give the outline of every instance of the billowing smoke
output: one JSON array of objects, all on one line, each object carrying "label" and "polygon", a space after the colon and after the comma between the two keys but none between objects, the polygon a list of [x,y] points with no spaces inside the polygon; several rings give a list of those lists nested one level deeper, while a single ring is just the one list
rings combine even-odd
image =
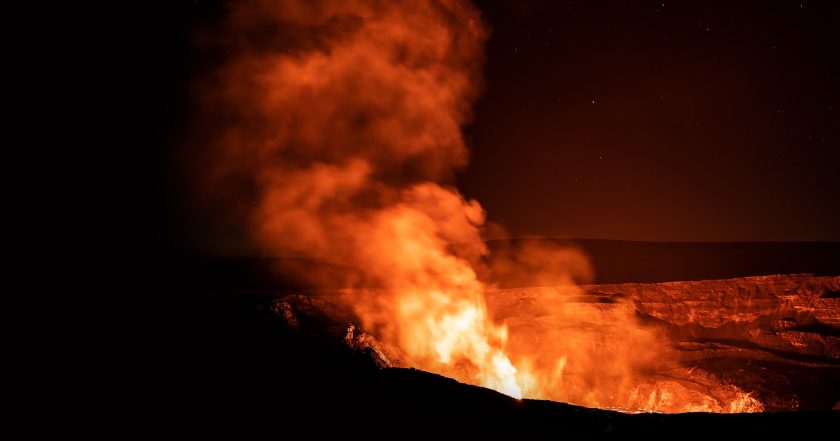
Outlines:
[{"label": "billowing smoke", "polygon": [[[454,188],[440,184],[469,159],[460,130],[479,91],[483,44],[489,33],[473,5],[463,1],[424,1],[420,2],[292,0],[239,2],[233,5],[222,37],[214,42],[226,46],[227,59],[215,76],[201,87],[204,108],[216,113],[214,123],[222,126],[211,145],[205,178],[218,189],[217,200],[246,199],[254,205],[233,212],[232,217],[245,219],[255,243],[272,255],[301,256],[342,269],[329,281],[360,290],[353,306],[369,328],[395,343],[425,366],[466,361],[474,366],[481,383],[519,396],[512,365],[501,349],[505,333],[487,317],[482,287],[472,266],[486,251],[479,235],[485,212],[476,201],[467,200]],[[297,266],[294,271],[316,279],[324,275]]]},{"label": "billowing smoke", "polygon": [[[253,0],[232,2],[222,29],[204,35],[201,42],[222,55],[217,67],[197,84],[197,129],[189,159],[199,178],[200,200],[211,207],[206,222],[241,227],[265,255],[304,258],[299,262],[317,262],[334,270],[325,272],[305,264],[287,265],[283,269],[317,284],[352,288],[351,306],[367,330],[402,349],[420,367],[517,396],[525,395],[574,400],[589,405],[614,405],[617,386],[628,388],[638,367],[655,357],[656,336],[634,324],[631,307],[621,319],[582,316],[568,300],[581,291],[572,284],[592,271],[581,254],[570,249],[521,248],[490,261],[481,234],[486,215],[478,202],[466,199],[450,185],[453,171],[467,163],[468,155],[461,132],[480,89],[483,46],[489,32],[478,11],[466,1],[292,0]],[[504,296],[488,295],[495,284],[507,282],[536,285],[567,285],[554,295],[512,305]],[[540,320],[551,315],[564,327],[539,330]],[[594,337],[602,324],[611,330],[609,337]]]},{"label": "billowing smoke", "polygon": [[[223,66],[197,89],[205,117],[201,129],[212,131],[210,145],[199,158],[214,193],[206,197],[241,207],[231,216],[247,219],[256,242],[271,254],[301,255],[349,267],[363,283],[382,282],[394,271],[385,252],[405,250],[383,248],[408,228],[427,230],[433,243],[476,241],[484,213],[475,201],[465,201],[455,189],[438,185],[469,159],[459,128],[469,119],[471,104],[478,92],[483,43],[488,34],[476,10],[465,2],[295,1],[234,1],[221,36],[210,36],[212,43],[225,48]],[[407,264],[411,255],[403,254],[398,257]]]}]

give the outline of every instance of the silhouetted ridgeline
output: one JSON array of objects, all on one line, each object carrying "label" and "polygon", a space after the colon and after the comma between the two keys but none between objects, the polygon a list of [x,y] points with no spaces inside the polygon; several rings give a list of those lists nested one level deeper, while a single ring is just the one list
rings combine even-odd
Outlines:
[{"label": "silhouetted ridgeline", "polygon": [[840,242],[724,242],[702,243],[680,242],[643,242],[600,240],[574,240],[590,257],[595,270],[595,283],[660,282],[717,279],[777,274],[813,273],[817,275],[840,275]]}]

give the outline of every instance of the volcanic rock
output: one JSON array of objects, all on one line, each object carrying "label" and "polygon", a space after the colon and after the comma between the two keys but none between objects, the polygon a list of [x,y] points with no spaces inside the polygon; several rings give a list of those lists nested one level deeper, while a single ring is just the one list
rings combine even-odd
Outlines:
[{"label": "volcanic rock", "polygon": [[414,365],[404,353],[394,346],[381,341],[363,330],[354,324],[355,318],[336,302],[336,296],[332,296],[329,301],[316,296],[304,295],[287,295],[271,302],[267,308],[276,320],[289,330],[323,338],[336,342],[340,342],[349,349],[367,358],[378,368],[386,368],[390,367],[403,368],[414,367]]},{"label": "volcanic rock", "polygon": [[[642,326],[656,330],[666,336],[678,364],[650,374],[634,389],[638,409],[657,408],[661,400],[679,396],[704,405],[697,410],[726,412],[836,409],[840,398],[840,295],[840,276],[780,275],[718,280],[639,284],[590,285],[575,289],[548,287],[505,289],[490,293],[493,317],[515,330],[524,330],[535,335],[562,336],[564,324],[542,307],[539,300],[547,294],[563,296],[561,316],[572,313],[582,323],[589,323],[587,342],[597,339],[607,341],[623,332],[622,328],[609,325],[613,317],[635,316]],[[366,357],[378,368],[415,366],[400,350],[379,340],[358,327],[359,321],[340,304],[340,294],[321,298],[307,295],[286,296],[273,301],[268,309],[276,321],[293,331],[325,336]]]}]

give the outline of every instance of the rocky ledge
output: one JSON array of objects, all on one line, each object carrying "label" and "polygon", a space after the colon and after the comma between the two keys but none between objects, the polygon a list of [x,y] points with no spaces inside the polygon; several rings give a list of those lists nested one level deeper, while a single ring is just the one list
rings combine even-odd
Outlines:
[{"label": "rocky ledge", "polygon": [[[662,371],[651,373],[649,388],[676,387],[709,397],[714,402],[723,403],[721,394],[731,388],[748,393],[766,411],[803,410],[829,410],[840,405],[840,276],[777,275],[720,280],[583,286],[563,300],[565,311],[573,309],[576,317],[592,317],[593,329],[599,330],[612,315],[626,317],[629,308],[641,326],[654,329],[666,337],[675,361]],[[412,363],[399,351],[358,328],[355,318],[325,297],[306,295],[288,295],[272,301],[264,310],[275,320],[288,329],[338,342],[369,359],[377,367],[411,367]],[[552,287],[501,289],[490,294],[494,316],[512,326],[542,326],[550,331],[562,325],[559,319],[533,313],[535,299],[544,298],[547,292],[564,292]]]}]

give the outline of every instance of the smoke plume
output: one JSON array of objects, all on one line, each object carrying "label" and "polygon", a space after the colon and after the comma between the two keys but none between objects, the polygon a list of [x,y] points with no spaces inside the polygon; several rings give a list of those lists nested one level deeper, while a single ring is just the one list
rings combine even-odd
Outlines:
[{"label": "smoke plume", "polygon": [[[455,188],[441,184],[469,159],[460,128],[469,119],[471,105],[479,91],[483,44],[489,33],[475,8],[465,1],[399,2],[361,1],[248,1],[234,4],[221,36],[212,42],[224,46],[228,55],[221,68],[200,89],[203,109],[213,109],[213,135],[204,176],[206,183],[219,191],[212,199],[239,208],[226,210],[234,220],[245,219],[254,242],[271,255],[300,256],[342,268],[331,282],[359,290],[353,306],[368,327],[399,346],[420,363],[445,365],[465,360],[476,367],[482,383],[519,396],[514,377],[515,370],[502,350],[504,330],[491,322],[483,302],[483,287],[471,265],[487,252],[479,234],[486,214],[476,201],[466,200]],[[316,279],[324,275],[298,267],[295,272]],[[453,250],[452,243],[467,244]]]}]

